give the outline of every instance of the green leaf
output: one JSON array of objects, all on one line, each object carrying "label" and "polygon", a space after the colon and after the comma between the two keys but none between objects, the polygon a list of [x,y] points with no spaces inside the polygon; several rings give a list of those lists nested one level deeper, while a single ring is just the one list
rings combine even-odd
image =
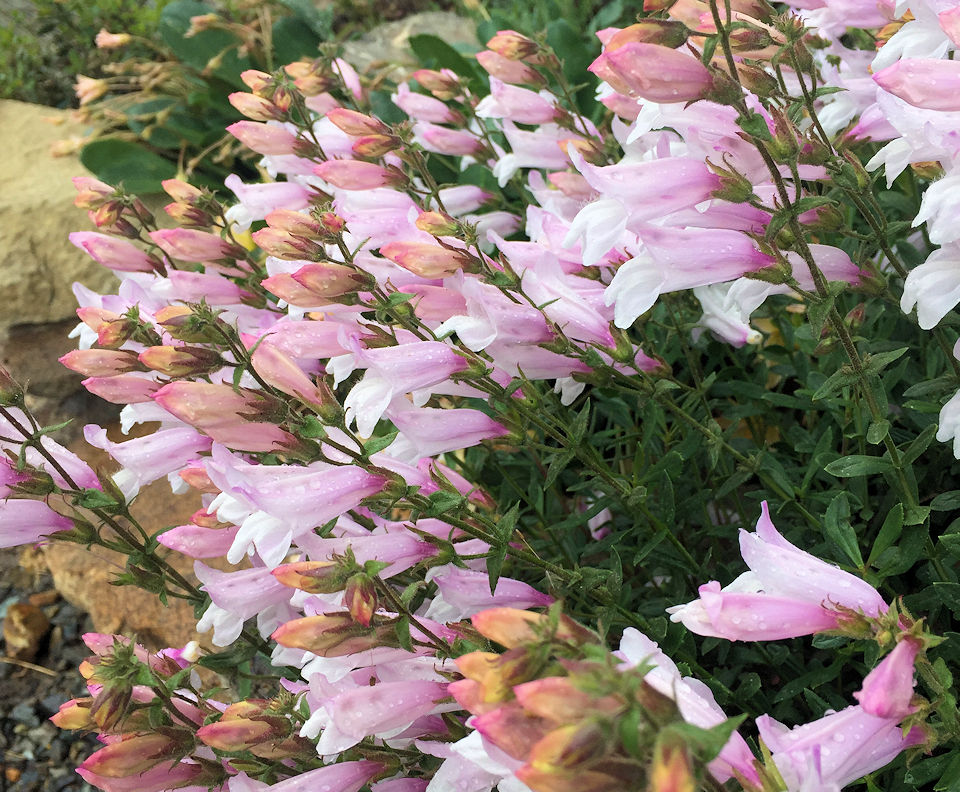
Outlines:
[{"label": "green leaf", "polygon": [[882,419],[871,423],[867,431],[866,436],[868,443],[875,445],[881,443],[888,434],[890,427],[890,423],[887,419]]},{"label": "green leaf", "polygon": [[898,502],[888,513],[875,540],[867,561],[868,566],[873,565],[874,561],[888,548],[892,546],[900,537],[904,523],[904,512],[903,505]]},{"label": "green leaf", "polygon": [[846,493],[840,493],[831,502],[826,511],[824,518],[824,535],[840,547],[853,564],[859,568],[863,568],[863,561],[856,534],[850,522],[850,510],[849,503]]},{"label": "green leaf", "polygon": [[75,504],[83,508],[92,509],[114,509],[120,505],[116,500],[105,493],[97,489],[84,489],[75,499]]},{"label": "green leaf", "polygon": [[955,490],[942,493],[933,498],[929,505],[931,510],[936,511],[952,511],[960,508],[960,490]]},{"label": "green leaf", "polygon": [[849,455],[833,461],[824,467],[824,471],[839,478],[845,478],[876,474],[891,471],[893,468],[891,463],[887,458],[864,455]]},{"label": "green leaf", "polygon": [[935,582],[933,585],[934,592],[940,602],[956,615],[960,617],[960,584],[949,582]]},{"label": "green leaf", "polygon": [[[204,30],[189,38],[184,35],[189,30],[191,17],[217,12],[213,6],[194,0],[174,0],[162,12],[158,30],[164,44],[172,50],[179,60],[199,72],[203,72],[212,58],[219,58],[219,62],[212,74],[236,88],[246,89],[239,76],[241,72],[255,66],[250,57],[238,57],[237,52],[241,42],[237,35],[222,29]],[[207,86],[209,92],[213,86]]]},{"label": "green leaf", "polygon": [[410,37],[409,44],[414,53],[423,64],[431,68],[448,68],[464,78],[471,78],[477,76],[476,66],[449,44],[437,36],[430,34],[420,34]]},{"label": "green leaf", "polygon": [[317,57],[319,38],[309,25],[304,25],[303,20],[292,17],[282,17],[275,22],[272,29],[272,44],[275,52],[282,54],[284,64],[305,57]]},{"label": "green leaf", "polygon": [[[325,40],[331,38],[334,15],[333,6],[320,8],[313,0],[277,0],[284,6],[291,10],[297,17],[296,22],[305,22],[318,39]],[[275,45],[274,49],[281,53],[285,63],[295,59]]]},{"label": "green leaf", "polygon": [[460,505],[466,499],[458,493],[445,490],[438,490],[430,494],[429,498],[430,506],[424,515],[428,517],[438,517],[443,514]]},{"label": "green leaf", "polygon": [[219,673],[230,673],[235,672],[238,666],[254,657],[258,651],[255,646],[239,641],[226,651],[214,654],[206,654],[199,658],[198,664]]},{"label": "green leaf", "polygon": [[755,138],[766,141],[772,140],[770,132],[764,117],[755,112],[751,111],[748,114],[737,119],[736,123],[745,132]]},{"label": "green leaf", "polygon": [[80,153],[80,159],[83,165],[102,181],[112,185],[122,184],[129,193],[149,193],[162,191],[161,181],[176,177],[177,167],[175,162],[167,159],[141,145],[129,141],[106,137],[96,140],[84,146]]},{"label": "green leaf", "polygon": [[410,620],[408,616],[402,615],[394,622],[395,633],[400,647],[409,652],[413,652],[412,638],[410,628]]},{"label": "green leaf", "polygon": [[365,454],[369,456],[378,452],[388,447],[395,439],[399,435],[399,430],[394,430],[382,436],[372,437],[365,442],[363,448]]},{"label": "green leaf", "polygon": [[863,366],[865,373],[872,374],[877,374],[887,366],[901,357],[908,351],[909,347],[903,347],[898,349],[886,352],[864,355]]},{"label": "green leaf", "polygon": [[812,394],[811,399],[815,401],[827,398],[844,387],[853,384],[858,381],[858,376],[850,369],[846,365],[829,376],[817,390]]}]

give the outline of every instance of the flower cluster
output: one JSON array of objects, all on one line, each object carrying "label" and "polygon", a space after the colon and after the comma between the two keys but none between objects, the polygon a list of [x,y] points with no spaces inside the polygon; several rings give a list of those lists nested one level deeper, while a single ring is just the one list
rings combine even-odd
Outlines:
[{"label": "flower cluster", "polygon": [[[897,488],[876,556],[927,516],[907,464],[925,450],[897,448],[880,374],[899,354],[861,355],[853,332],[864,311],[838,312],[840,292],[881,293],[902,276],[902,307],[930,330],[960,301],[951,255],[952,159],[954,11],[921,4],[910,19],[830,1],[801,15],[778,14],[762,0],[679,0],[625,28],[600,30],[601,52],[588,69],[602,81],[590,110],[575,100],[559,57],[543,41],[501,30],[476,57],[475,74],[422,68],[388,95],[375,91],[345,60],[324,54],[271,73],[248,70],[229,102],[246,117],[227,131],[262,160],[263,184],[227,178],[234,202],[171,178],[162,225],[139,199],[90,177],[77,178],[77,201],[98,228],[69,239],[121,279],[116,294],[101,295],[77,284],[79,349],[61,358],[91,392],[121,407],[122,429],[151,423],[152,432],[119,442],[100,426],[86,426],[85,439],[120,464],[112,478],[100,477],[35,424],[15,383],[0,374],[0,546],[55,537],[125,551],[140,584],[192,600],[218,654],[148,653],[126,640],[88,637],[90,697],[64,705],[56,724],[97,730],[106,744],[81,767],[83,777],[103,790],[372,788],[376,792],[667,790],[741,788],[750,792],[838,790],[918,745],[933,748],[952,739],[948,674],[926,655],[939,641],[899,601],[880,594],[837,500],[830,502],[830,535],[853,561],[856,574],[822,560],[781,536],[764,501],[756,531],[738,533],[746,572],[724,587],[712,580],[683,606],[711,553],[656,516],[649,488],[695,453],[684,445],[640,471],[650,437],[669,416],[706,440],[711,471],[727,453],[731,492],[752,476],[819,529],[802,502],[814,473],[795,487],[761,456],[742,453],[736,424],[722,427],[704,396],[718,375],[703,371],[686,338],[709,334],[730,357],[747,346],[771,381],[807,375],[776,363],[777,348],[808,342],[811,356],[839,349],[847,362],[828,378],[801,383],[813,403],[854,387],[869,413],[865,441],[885,446],[886,456],[848,455],[825,466],[840,476],[882,471]],[[720,642],[766,642],[809,636],[863,649],[870,670],[850,705],[789,729],[761,708],[749,723],[727,718],[730,679],[701,680],[690,633]],[[907,165],[934,167],[947,174],[925,190],[915,222],[939,248],[908,273],[872,190],[869,171],[883,165],[891,184]],[[175,491],[199,494],[203,508],[156,538],[160,546],[194,559],[199,589],[166,565],[130,510],[141,488],[166,476]],[[206,693],[198,667],[223,671],[242,663],[265,665],[279,685],[270,698]],[[630,610],[620,590],[626,554],[649,592],[669,590],[671,625]],[[784,304],[810,317],[793,338],[765,339],[755,313]],[[749,515],[737,496],[737,516],[717,498],[702,509],[721,550]],[[658,331],[675,324],[694,383],[675,376]],[[526,454],[542,487],[527,492],[510,477],[510,459]],[[616,547],[625,520],[652,525],[649,545]],[[618,434],[637,402],[660,410],[639,432]],[[940,440],[954,436],[958,395],[941,413]],[[850,47],[853,28],[883,45],[878,54]],[[854,147],[868,140],[890,141],[863,165]],[[548,525],[547,494],[563,504],[564,519]],[[602,576],[581,560],[616,556]],[[916,667],[936,700],[914,695]],[[566,466],[576,463],[578,479],[556,487]],[[605,639],[612,622],[622,638],[615,654]]]}]

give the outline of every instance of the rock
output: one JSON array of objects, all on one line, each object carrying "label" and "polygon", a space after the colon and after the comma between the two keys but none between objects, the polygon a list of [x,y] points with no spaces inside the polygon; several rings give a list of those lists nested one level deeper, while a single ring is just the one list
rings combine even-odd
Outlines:
[{"label": "rock", "polygon": [[50,628],[50,621],[39,607],[26,602],[12,604],[7,610],[3,623],[3,634],[6,654],[16,659],[27,661],[35,659],[42,642]]},{"label": "rock", "polygon": [[[115,415],[114,409],[88,395],[80,385],[81,376],[64,368],[57,359],[76,345],[67,335],[77,323],[72,287],[74,280],[101,292],[115,281],[113,274],[68,242],[69,231],[89,228],[88,218],[72,204],[75,193],[71,179],[86,172],[75,155],[53,157],[49,148],[58,141],[81,135],[82,129],[67,111],[4,99],[0,104],[0,147],[8,164],[0,178],[0,303],[8,308],[0,312],[0,362],[20,381],[28,383],[28,403],[44,424],[58,423],[68,417]],[[64,436],[76,436],[83,424],[77,420]]]},{"label": "rock", "polygon": [[57,322],[74,316],[75,302],[69,286],[77,280],[94,289],[104,288],[112,282],[112,274],[69,243],[67,233],[72,229],[84,228],[89,224],[83,212],[73,206],[74,189],[70,179],[86,172],[75,155],[52,157],[50,147],[58,141],[80,135],[83,130],[71,117],[71,112],[9,100],[0,101],[0,147],[7,162],[0,185],[0,303],[20,309],[0,313],[0,333],[5,333],[13,325]]},{"label": "rock", "polygon": [[479,47],[473,22],[452,12],[430,11],[414,14],[403,19],[379,25],[359,39],[344,43],[344,58],[359,71],[389,66],[396,67],[388,73],[391,79],[404,80],[409,69],[400,67],[415,67],[419,66],[409,47],[410,36],[423,34],[435,35],[455,47],[460,44],[475,48]]},{"label": "rock", "polygon": [[[203,640],[194,632],[196,621],[191,606],[172,597],[164,607],[154,594],[132,586],[114,587],[111,583],[125,568],[125,557],[99,547],[88,550],[82,546],[54,541],[43,548],[43,557],[57,590],[69,603],[89,613],[97,632],[133,635],[137,641],[152,649],[182,646],[190,640]],[[165,477],[144,488],[133,503],[130,511],[150,535],[170,526],[185,523],[201,505],[198,495],[174,495]],[[105,453],[79,442],[71,445],[71,449],[82,456],[97,469],[112,471],[117,466]],[[193,561],[185,556],[163,550],[180,573],[196,582],[192,572]],[[113,441],[125,439],[114,426],[108,430]]]}]

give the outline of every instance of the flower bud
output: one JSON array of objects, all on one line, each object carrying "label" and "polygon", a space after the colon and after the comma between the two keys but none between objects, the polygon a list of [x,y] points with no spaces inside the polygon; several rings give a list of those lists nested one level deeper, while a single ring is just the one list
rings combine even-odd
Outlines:
[{"label": "flower bud", "polygon": [[49,719],[56,727],[67,730],[74,730],[78,729],[89,730],[94,730],[98,726],[91,716],[91,706],[94,698],[86,697],[79,699],[72,699],[60,705],[58,712]]},{"label": "flower bud", "polygon": [[379,253],[401,267],[421,277],[431,279],[447,277],[461,271],[476,272],[480,263],[475,257],[463,250],[456,250],[429,243],[394,241],[382,246]]},{"label": "flower bud", "polygon": [[6,368],[0,365],[0,406],[8,407],[22,405],[24,394],[23,388],[13,378]]},{"label": "flower bud", "polygon": [[323,229],[320,224],[309,215],[288,209],[276,209],[267,214],[265,219],[269,226],[286,232],[293,235],[320,240],[323,234]]},{"label": "flower bud", "polygon": [[780,93],[781,89],[776,77],[759,66],[737,61],[736,66],[738,77],[745,88],[760,98],[767,98]]},{"label": "flower bud", "polygon": [[286,260],[297,261],[307,259],[323,259],[326,254],[324,246],[310,239],[291,234],[284,230],[274,227],[267,227],[252,233],[252,240],[269,255]]},{"label": "flower bud", "polygon": [[204,347],[186,346],[175,347],[169,346],[151,346],[140,353],[139,360],[147,367],[169,377],[190,377],[204,375],[220,369],[225,364],[217,351]]},{"label": "flower bud", "polygon": [[235,717],[229,719],[225,717],[220,721],[203,726],[197,730],[196,735],[199,740],[208,746],[221,751],[241,751],[275,738],[275,730],[271,723],[263,720],[255,720]]},{"label": "flower bud", "polygon": [[240,73],[240,77],[243,82],[254,94],[264,97],[269,97],[276,85],[276,81],[271,74],[254,69],[249,69]]},{"label": "flower bud", "polygon": [[124,343],[130,339],[139,327],[139,322],[127,317],[120,317],[115,319],[104,321],[97,327],[98,345],[107,349],[119,349]]},{"label": "flower bud", "polygon": [[127,737],[98,750],[84,761],[81,765],[83,769],[108,778],[126,778],[140,774],[164,761],[172,760],[187,747],[186,736],[178,733],[167,734],[157,732]]},{"label": "flower bud", "polygon": [[130,351],[88,349],[84,350],[73,350],[58,359],[64,366],[85,376],[109,376],[134,371],[141,371],[145,369],[138,359],[136,353]]},{"label": "flower bud", "polygon": [[360,290],[372,288],[375,282],[372,276],[355,268],[331,262],[319,262],[305,265],[292,275],[293,279],[304,287],[322,298],[333,298],[348,294],[353,294]]},{"label": "flower bud", "polygon": [[116,196],[117,192],[113,187],[93,177],[86,176],[73,178],[73,183],[78,192],[74,199],[74,205],[82,209],[95,209],[111,198]]},{"label": "flower bud", "polygon": [[539,45],[527,37],[513,30],[504,30],[499,32],[485,44],[488,49],[509,60],[523,60],[537,54],[540,50]]},{"label": "flower bud", "polygon": [[248,118],[255,121],[283,120],[287,115],[279,106],[264,98],[256,95],[244,92],[235,92],[228,95],[228,100],[235,109]]},{"label": "flower bud", "polygon": [[436,211],[424,211],[419,214],[415,223],[417,228],[436,237],[445,236],[456,236],[460,228],[458,221],[454,218],[444,212]]},{"label": "flower bud", "polygon": [[303,649],[323,657],[340,657],[382,646],[398,647],[399,643],[392,623],[366,627],[357,623],[348,612],[317,615],[295,619],[279,627],[271,636],[278,644],[286,647]]},{"label": "flower bud", "polygon": [[166,193],[175,201],[193,206],[198,204],[204,197],[203,191],[196,187],[184,181],[175,178],[161,181],[161,185]]},{"label": "flower bud", "polygon": [[374,134],[362,136],[355,140],[352,146],[352,150],[355,155],[368,158],[378,158],[401,147],[402,143],[401,139],[397,136],[385,134]]},{"label": "flower bud", "polygon": [[549,732],[534,745],[528,757],[529,763],[538,769],[573,769],[601,758],[607,751],[610,740],[601,727],[596,722],[587,721],[564,726]]},{"label": "flower bud", "polygon": [[348,579],[344,592],[344,604],[353,618],[365,627],[369,627],[371,619],[378,606],[378,600],[373,579],[365,573],[357,573]]},{"label": "flower bud", "polygon": [[564,615],[560,615],[555,632],[550,632],[551,616],[512,608],[501,607],[489,609],[476,614],[471,619],[473,626],[485,637],[510,649],[528,643],[551,637],[580,644],[596,641],[595,635]]},{"label": "flower bud", "polygon": [[281,584],[313,594],[338,592],[343,590],[355,567],[345,559],[332,561],[305,561],[283,564],[271,571],[274,576]]},{"label": "flower bud", "polygon": [[381,135],[390,135],[391,131],[389,127],[377,118],[356,111],[341,107],[329,111],[325,117],[338,128],[345,133],[352,136]]},{"label": "flower bud", "polygon": [[383,167],[374,163],[351,160],[329,160],[316,166],[313,171],[322,179],[337,187],[347,190],[368,190],[380,187],[395,186],[400,186],[406,183],[407,178],[401,171],[393,167]]},{"label": "flower bud", "polygon": [[662,733],[655,744],[653,761],[650,769],[647,792],[696,792],[697,786],[694,771],[687,747],[677,736],[667,733]]},{"label": "flower bud", "polygon": [[524,84],[539,87],[546,85],[546,79],[536,70],[523,62],[506,58],[492,50],[485,50],[476,54],[476,59],[481,66],[489,75],[506,83],[514,85],[520,85]]},{"label": "flower bud", "polygon": [[596,143],[582,138],[568,138],[557,142],[559,146],[569,157],[571,148],[576,150],[582,157],[587,162],[594,165],[607,165],[607,158],[603,151],[597,147]]},{"label": "flower bud", "polygon": [[116,49],[121,48],[129,44],[133,40],[131,34],[125,33],[112,33],[106,30],[106,28],[101,28],[95,38],[95,44],[98,49]]},{"label": "flower bud", "polygon": [[437,98],[445,101],[455,98],[462,90],[456,74],[446,69],[439,71],[428,69],[421,69],[416,71],[411,75],[412,79]]},{"label": "flower bud", "polygon": [[675,49],[686,43],[690,31],[683,22],[661,19],[644,19],[618,31],[605,42],[604,47],[605,51],[612,51],[630,43],[651,43]]}]

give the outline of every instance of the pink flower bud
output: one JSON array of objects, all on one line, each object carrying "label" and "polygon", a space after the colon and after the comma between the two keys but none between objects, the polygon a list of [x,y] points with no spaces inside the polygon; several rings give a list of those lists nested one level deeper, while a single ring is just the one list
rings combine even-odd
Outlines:
[{"label": "pink flower bud", "polygon": [[476,115],[481,118],[502,118],[525,124],[544,124],[554,121],[563,114],[552,102],[534,91],[507,84],[491,76],[490,81],[491,93],[476,106]]},{"label": "pink flower bud", "polygon": [[295,619],[283,625],[272,634],[271,638],[282,646],[307,650],[322,657],[340,657],[372,649],[381,646],[398,646],[394,627],[390,624],[373,627],[365,627],[357,623],[349,613],[331,613]]},{"label": "pink flower bud", "polygon": [[146,253],[128,241],[95,232],[72,232],[68,237],[71,243],[83,250],[100,264],[118,272],[151,272],[161,263],[156,257]]},{"label": "pink flower bud", "polygon": [[255,121],[282,120],[287,116],[280,107],[268,100],[254,94],[243,92],[233,92],[227,97],[231,104],[243,115]]},{"label": "pink flower bud", "polygon": [[258,345],[251,358],[252,367],[268,384],[283,392],[310,404],[321,406],[325,403],[321,393],[316,386],[293,360],[281,351],[269,345],[269,340]]},{"label": "pink flower bud", "polygon": [[620,93],[639,97],[659,103],[688,102],[704,98],[713,87],[713,78],[708,70],[700,61],[680,51],[650,43],[629,43],[613,51],[605,52],[587,68]]},{"label": "pink flower bud", "polygon": [[316,166],[313,171],[322,179],[344,190],[367,190],[389,186],[398,186],[406,183],[406,178],[401,171],[394,168],[388,168],[372,163],[350,160],[329,160]]},{"label": "pink flower bud", "polygon": [[207,374],[222,368],[223,360],[215,350],[204,347],[186,346],[177,347],[167,346],[152,346],[139,353],[139,361],[151,369],[169,377],[193,377]]},{"label": "pink flower bud", "polygon": [[533,40],[513,30],[498,31],[496,35],[487,42],[486,47],[505,58],[512,60],[522,60],[538,53],[540,48]]},{"label": "pink flower bud", "polygon": [[249,69],[241,72],[240,77],[244,84],[254,93],[260,95],[265,95],[266,92],[271,92],[277,83],[270,74],[256,69]]},{"label": "pink flower bud", "polygon": [[114,49],[121,48],[129,44],[132,39],[131,35],[127,33],[112,33],[101,27],[95,38],[96,47],[100,49]]},{"label": "pink flower bud", "polygon": [[911,705],[914,687],[914,664],[921,647],[919,640],[906,636],[896,646],[865,678],[861,690],[853,694],[865,712],[880,718],[902,719],[915,710]]},{"label": "pink flower bud", "polygon": [[465,251],[448,249],[436,244],[398,241],[389,243],[380,249],[381,254],[403,268],[421,277],[431,279],[448,277],[462,270],[474,271],[479,263],[477,259]]},{"label": "pink flower bud", "polygon": [[244,718],[234,718],[229,720],[225,719],[199,728],[196,733],[197,738],[206,745],[221,751],[241,751],[269,740],[275,737],[274,729],[269,722]]},{"label": "pink flower bud", "polygon": [[352,136],[377,135],[389,135],[391,132],[389,127],[377,118],[352,110],[340,107],[329,111],[326,116],[335,126],[345,133]]},{"label": "pink flower bud", "polygon": [[72,181],[78,193],[74,200],[74,205],[83,209],[95,209],[111,198],[115,197],[117,191],[109,185],[92,177],[86,176],[84,177],[74,177]]},{"label": "pink flower bud", "polygon": [[155,230],[149,233],[150,238],[171,257],[193,262],[213,262],[223,259],[246,257],[244,249],[235,244],[222,239],[219,235],[197,230],[175,228]]},{"label": "pink flower bud", "polygon": [[444,69],[439,71],[427,69],[421,69],[414,72],[411,76],[418,84],[433,94],[436,98],[446,100],[453,99],[461,90],[459,80],[456,74],[450,70]]},{"label": "pink flower bud", "polygon": [[252,240],[263,250],[270,255],[282,259],[296,261],[307,259],[322,258],[324,254],[324,247],[316,242],[306,238],[294,235],[277,227],[268,227],[252,233]]},{"label": "pink flower bud", "polygon": [[81,382],[85,388],[91,393],[109,402],[117,404],[129,404],[149,402],[153,393],[161,387],[158,382],[140,376],[126,375],[119,376],[91,377]]},{"label": "pink flower bud", "polygon": [[59,360],[63,365],[72,370],[89,377],[106,377],[144,369],[134,352],[117,350],[85,349],[87,350],[74,350],[62,356]]},{"label": "pink flower bud", "polygon": [[193,205],[203,198],[204,194],[202,190],[190,184],[179,179],[168,179],[162,181],[161,185],[166,193],[175,201],[191,205]]},{"label": "pink flower bud", "polygon": [[332,298],[355,293],[359,290],[372,288],[374,282],[372,277],[361,271],[351,267],[329,262],[309,263],[292,274],[292,278],[303,286],[321,298]]},{"label": "pink flower bud", "polygon": [[77,75],[77,81],[73,86],[80,105],[83,106],[98,99],[104,95],[109,91],[109,82],[105,79],[96,79],[81,75]]},{"label": "pink flower bud", "polygon": [[492,50],[484,50],[476,54],[476,59],[489,75],[498,79],[505,83],[517,85],[524,84],[540,87],[546,84],[545,78],[537,71],[521,61],[506,58]]},{"label": "pink flower bud", "polygon": [[960,61],[913,58],[904,58],[873,75],[873,80],[882,88],[916,107],[933,110],[948,111],[960,110]]},{"label": "pink flower bud", "polygon": [[393,102],[410,117],[415,120],[441,124],[462,122],[462,117],[443,102],[436,98],[413,92],[405,82],[397,86],[397,93],[392,96]]},{"label": "pink flower bud", "polygon": [[237,121],[226,127],[226,131],[235,137],[248,148],[259,154],[266,155],[285,155],[294,154],[296,150],[297,136],[282,125],[252,121]]},{"label": "pink flower bud", "polygon": [[81,768],[108,778],[123,778],[140,774],[164,761],[173,759],[184,747],[182,741],[164,734],[153,733],[132,736],[106,746],[95,752],[81,764]]},{"label": "pink flower bud", "polygon": [[427,151],[454,156],[472,156],[476,154],[483,148],[483,144],[474,133],[466,130],[457,130],[420,121],[416,123],[413,128],[416,139]]}]

